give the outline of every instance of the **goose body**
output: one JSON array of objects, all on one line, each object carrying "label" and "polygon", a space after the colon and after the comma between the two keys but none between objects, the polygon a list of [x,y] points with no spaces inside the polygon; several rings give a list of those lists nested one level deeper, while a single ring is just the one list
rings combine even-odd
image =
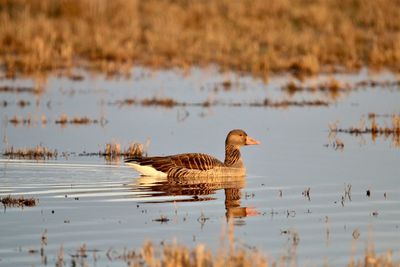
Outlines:
[{"label": "goose body", "polygon": [[225,143],[225,161],[223,162],[212,156],[200,153],[189,153],[166,156],[146,157],[138,157],[128,158],[124,161],[127,165],[131,166],[142,175],[146,176],[169,177],[179,177],[183,178],[188,177],[224,177],[243,176],[247,173],[240,155],[240,147],[246,145],[258,145],[260,142],[250,137],[242,130],[233,130],[228,133]]}]

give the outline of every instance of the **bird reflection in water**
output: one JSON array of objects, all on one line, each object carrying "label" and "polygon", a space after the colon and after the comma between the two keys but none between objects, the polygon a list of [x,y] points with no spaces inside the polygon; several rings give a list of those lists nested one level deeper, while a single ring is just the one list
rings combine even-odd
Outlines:
[{"label": "bird reflection in water", "polygon": [[187,202],[196,201],[203,201],[216,200],[215,194],[216,194],[218,190],[224,190],[225,200],[224,202],[226,211],[225,215],[227,220],[234,218],[240,218],[257,215],[259,213],[253,208],[241,206],[241,189],[245,187],[246,179],[245,177],[222,177],[192,178],[181,178],[167,177],[163,178],[142,176],[142,177],[137,178],[137,182],[132,186],[132,190],[136,191],[136,196],[142,199],[147,203]]}]

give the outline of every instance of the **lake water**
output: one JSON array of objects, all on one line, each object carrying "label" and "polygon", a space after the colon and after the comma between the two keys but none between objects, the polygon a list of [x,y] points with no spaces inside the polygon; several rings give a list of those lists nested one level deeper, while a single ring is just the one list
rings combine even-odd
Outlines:
[{"label": "lake water", "polygon": [[[139,249],[147,239],[155,244],[176,242],[192,247],[202,242],[216,252],[227,222],[233,222],[235,246],[257,249],[277,260],[284,256],[301,266],[327,264],[333,266],[343,266],[353,256],[361,258],[368,243],[375,245],[376,252],[394,251],[398,259],[400,232],[400,149],[391,137],[372,140],[371,135],[355,136],[347,134],[336,134],[344,144],[343,150],[332,147],[333,138],[329,136],[329,124],[338,121],[341,127],[355,126],[364,118],[368,122],[368,113],[376,113],[378,125],[391,125],[390,114],[400,114],[400,88],[395,86],[379,86],[349,91],[334,99],[318,92],[306,92],[289,96],[280,88],[292,79],[288,76],[272,77],[268,84],[256,79],[231,73],[220,74],[214,69],[194,69],[184,74],[177,71],[153,71],[137,67],[129,78],[109,79],[80,70],[74,70],[84,77],[81,81],[55,76],[49,77],[40,96],[30,93],[0,92],[0,100],[8,104],[1,107],[1,152],[9,145],[15,148],[32,147],[41,144],[60,153],[57,159],[43,160],[0,159],[0,197],[11,195],[37,198],[39,202],[36,207],[6,208],[0,213],[0,266],[54,266],[61,246],[65,253],[65,261],[68,266],[78,248],[85,244],[90,256],[84,260],[91,266],[126,266],[125,262],[107,257],[111,253],[120,253],[125,249]],[[244,179],[207,179],[187,181],[141,177],[121,161],[109,162],[99,156],[81,156],[82,152],[97,152],[104,149],[105,144],[115,140],[125,146],[134,141],[149,144],[148,155],[164,155],[188,152],[204,152],[223,159],[225,135],[233,128],[242,128],[251,136],[263,142],[258,146],[244,147],[241,152],[249,174]],[[351,84],[364,80],[395,81],[400,78],[386,71],[375,75],[363,70],[353,74],[322,75],[306,82],[311,83],[333,79]],[[168,97],[180,102],[195,104],[207,101],[221,103],[207,107],[194,105],[178,106],[171,108],[115,104],[127,98],[142,99]],[[247,104],[262,101],[266,98],[278,101],[328,99],[332,104],[321,107],[289,107],[285,108],[255,107]],[[86,125],[62,125],[53,123],[63,114],[100,119],[107,123]],[[35,82],[29,79],[10,80],[2,78],[0,86],[34,86]],[[7,121],[15,115],[32,119],[33,123],[14,125]],[[21,108],[17,103],[21,100],[29,101],[30,105]],[[228,80],[233,83],[226,91],[221,83]],[[344,194],[347,185],[351,185],[350,199]],[[48,121],[45,125],[39,120],[44,114]],[[160,222],[160,217],[166,217],[170,221]],[[309,197],[302,193],[309,188]],[[240,102],[242,106],[228,105]]]}]

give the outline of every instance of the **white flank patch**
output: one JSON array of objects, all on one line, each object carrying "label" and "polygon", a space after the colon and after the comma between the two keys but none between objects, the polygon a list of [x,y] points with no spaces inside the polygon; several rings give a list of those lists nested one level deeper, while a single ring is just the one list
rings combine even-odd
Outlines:
[{"label": "white flank patch", "polygon": [[162,177],[167,177],[167,174],[163,172],[159,171],[154,168],[150,166],[142,166],[136,163],[131,162],[133,163],[125,163],[128,165],[132,167],[137,171],[140,173],[145,176]]}]

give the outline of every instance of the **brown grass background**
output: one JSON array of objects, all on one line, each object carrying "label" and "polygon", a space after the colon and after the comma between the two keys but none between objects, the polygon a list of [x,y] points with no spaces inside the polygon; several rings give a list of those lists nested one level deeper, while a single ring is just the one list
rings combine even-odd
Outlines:
[{"label": "brown grass background", "polygon": [[0,0],[0,61],[9,76],[19,72],[27,74],[47,72],[56,69],[83,66],[109,72],[118,71],[136,64],[159,68],[170,67],[186,67],[198,65],[218,64],[221,68],[249,73],[265,78],[271,73],[290,71],[296,74],[314,74],[323,71],[352,70],[365,66],[376,68],[386,67],[395,71],[400,71],[400,0],[278,0],[233,1],[227,0],[214,1],[210,0],[195,1],[183,0],[150,0],[146,1],[132,0]]}]

